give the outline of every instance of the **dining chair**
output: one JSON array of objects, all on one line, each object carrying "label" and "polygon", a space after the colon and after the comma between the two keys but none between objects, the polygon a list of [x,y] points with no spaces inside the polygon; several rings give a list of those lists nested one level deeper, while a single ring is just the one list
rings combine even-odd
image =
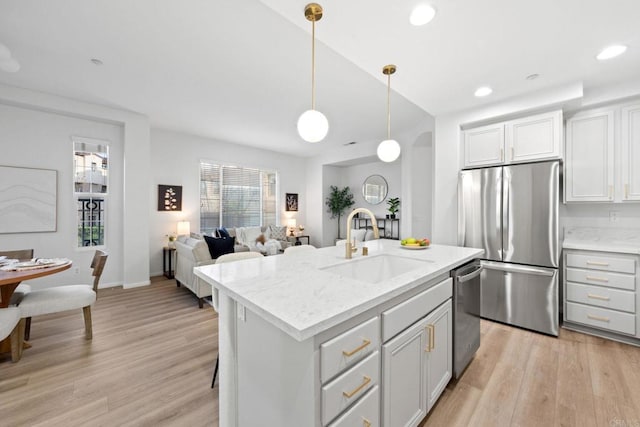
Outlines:
[{"label": "dining chair", "polygon": [[[264,256],[258,252],[238,252],[236,253],[231,253],[223,255],[217,258],[215,264],[219,264],[238,261],[247,259],[256,258],[261,258]],[[218,291],[214,287],[212,294],[212,302],[214,310],[218,313]],[[215,382],[217,376],[219,365],[219,354],[217,355],[215,368],[212,381],[211,388],[214,388]]]},{"label": "dining chair", "polygon": [[[34,249],[24,249],[22,250],[0,251],[0,256],[5,256],[9,259],[16,259],[20,261],[25,261],[33,259]],[[12,306],[16,306],[23,299],[24,295],[31,291],[31,287],[27,284],[19,284],[14,291],[11,297],[8,305]]]},{"label": "dining chair", "polygon": [[70,285],[60,286],[39,290],[33,290],[24,296],[18,307],[20,308],[22,318],[26,319],[25,328],[24,339],[29,340],[30,335],[31,317],[81,308],[83,309],[85,328],[85,336],[87,340],[92,339],[91,305],[96,301],[97,296],[98,284],[107,260],[108,254],[100,250],[96,250],[91,264],[92,274],[94,278],[93,285]]},{"label": "dining chair", "polygon": [[284,255],[294,255],[299,253],[303,253],[311,251],[316,250],[316,247],[312,245],[299,245],[295,246],[291,246],[285,249],[284,251]]},{"label": "dining chair", "polygon": [[21,358],[23,346],[22,337],[22,329],[24,326],[24,321],[21,320],[21,313],[19,308],[15,307],[0,308],[0,342],[9,336],[10,336],[11,350],[11,356],[12,362],[16,362]]}]

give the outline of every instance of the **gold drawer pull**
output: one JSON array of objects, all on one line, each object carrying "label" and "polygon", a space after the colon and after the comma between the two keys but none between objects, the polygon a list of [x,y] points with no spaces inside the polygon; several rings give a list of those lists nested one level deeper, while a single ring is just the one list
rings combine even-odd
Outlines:
[{"label": "gold drawer pull", "polygon": [[629,197],[629,184],[625,184],[625,199],[628,199]]},{"label": "gold drawer pull", "polygon": [[367,339],[363,339],[363,344],[351,351],[347,351],[343,350],[343,355],[349,357],[353,355],[367,347],[371,342],[371,341]]},{"label": "gold drawer pull", "polygon": [[611,184],[609,187],[609,199],[613,199],[613,192],[614,188]]},{"label": "gold drawer pull", "polygon": [[363,427],[371,427],[371,422],[367,419],[363,417]]},{"label": "gold drawer pull", "polygon": [[610,297],[602,296],[589,293],[588,294],[588,298],[596,299],[605,301],[609,301],[610,299]]},{"label": "gold drawer pull", "polygon": [[607,282],[609,281],[608,278],[597,277],[593,276],[586,276],[586,279],[589,280],[594,281]]},{"label": "gold drawer pull", "polygon": [[371,382],[371,378],[367,376],[363,376],[364,380],[362,384],[357,387],[357,388],[350,392],[343,392],[343,395],[348,398],[350,398],[360,391],[361,390],[368,384]]},{"label": "gold drawer pull", "polygon": [[587,261],[586,264],[588,265],[605,266],[609,266],[609,263],[604,262],[592,261]]},{"label": "gold drawer pull", "polygon": [[609,318],[605,317],[592,315],[588,314],[587,317],[590,319],[606,322],[609,322],[610,320]]},{"label": "gold drawer pull", "polygon": [[425,348],[425,352],[430,352],[434,349],[435,345],[434,343],[435,339],[435,326],[430,324],[425,327],[425,329],[428,335],[428,345],[426,349]]}]

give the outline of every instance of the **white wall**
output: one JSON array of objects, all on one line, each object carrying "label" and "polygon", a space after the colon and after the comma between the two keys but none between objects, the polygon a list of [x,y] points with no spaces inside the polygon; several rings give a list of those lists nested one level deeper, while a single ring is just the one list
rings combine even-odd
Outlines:
[{"label": "white wall", "polygon": [[[402,184],[401,179],[401,167],[399,162],[386,163],[379,161],[345,167],[341,167],[341,180],[340,187],[349,186],[354,195],[354,199],[355,203],[352,208],[364,207],[372,211],[376,217],[384,217],[389,214],[387,202],[389,198],[397,197],[401,197]],[[366,202],[362,194],[362,186],[366,178],[372,175],[381,175],[387,181],[388,189],[387,197],[381,203],[374,205]],[[401,198],[401,204],[397,216],[402,219],[403,207]],[[347,216],[351,210],[346,212]]]},{"label": "white wall", "polygon": [[[177,221],[186,220],[190,222],[191,231],[199,232],[199,166],[201,159],[219,163],[273,170],[279,172],[279,222],[284,225],[288,217],[294,217],[298,224],[306,225],[307,219],[306,204],[305,159],[280,153],[200,137],[172,131],[153,128],[151,132],[151,177],[149,191],[152,197],[148,213],[150,232],[148,242],[148,249],[151,275],[162,275],[162,247],[167,245],[167,234],[176,232]],[[181,185],[183,193],[182,212],[157,212],[157,188],[158,184],[169,185]],[[299,209],[297,213],[285,212],[284,193],[299,193]]]},{"label": "white wall", "polygon": [[109,141],[109,192],[106,216],[106,249],[114,258],[107,261],[100,285],[122,284],[122,265],[117,258],[122,252],[122,222],[119,216],[123,209],[123,128],[119,125],[100,122],[10,105],[0,104],[0,151],[2,155],[0,163],[5,166],[52,169],[57,171],[57,228],[55,232],[0,234],[0,248],[7,250],[33,248],[35,257],[68,257],[75,263],[72,268],[58,274],[33,281],[34,286],[43,287],[63,283],[92,283],[90,265],[95,248],[77,248],[77,206],[73,196],[73,149],[72,136],[81,136]]}]

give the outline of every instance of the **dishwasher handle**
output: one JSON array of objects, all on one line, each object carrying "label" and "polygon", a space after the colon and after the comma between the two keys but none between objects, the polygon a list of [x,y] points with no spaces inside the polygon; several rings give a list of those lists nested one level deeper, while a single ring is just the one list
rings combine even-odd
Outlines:
[{"label": "dishwasher handle", "polygon": [[468,281],[472,280],[480,275],[483,269],[481,265],[472,272],[463,276],[458,276],[457,279],[458,283],[464,283]]}]

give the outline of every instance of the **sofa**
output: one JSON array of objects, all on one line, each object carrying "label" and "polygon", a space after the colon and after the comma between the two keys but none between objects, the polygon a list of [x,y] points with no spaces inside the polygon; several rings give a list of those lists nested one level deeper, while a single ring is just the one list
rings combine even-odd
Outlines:
[{"label": "sofa", "polygon": [[[176,256],[175,279],[178,287],[183,286],[192,292],[198,299],[199,308],[203,308],[204,298],[212,295],[212,287],[194,274],[194,267],[215,264],[215,260],[211,255],[208,245],[203,236],[193,232],[190,236],[179,236],[175,242]],[[226,229],[231,237],[235,238],[234,252],[261,251],[260,247],[256,245],[255,239],[262,233],[266,239],[276,240],[282,250],[291,245],[286,238],[286,227],[264,226],[262,227],[242,227]],[[272,235],[278,239],[271,239]],[[284,228],[284,234],[280,233]]]}]

